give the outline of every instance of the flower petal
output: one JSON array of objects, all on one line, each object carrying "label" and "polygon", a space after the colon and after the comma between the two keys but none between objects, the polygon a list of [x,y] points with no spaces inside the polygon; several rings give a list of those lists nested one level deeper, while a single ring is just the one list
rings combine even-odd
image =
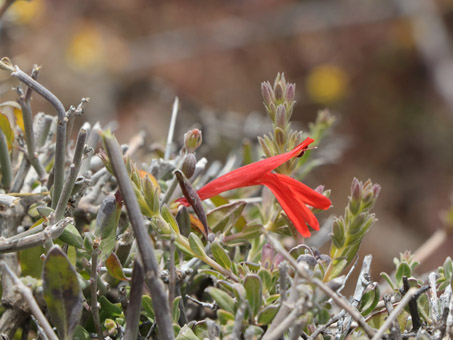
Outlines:
[{"label": "flower petal", "polygon": [[[314,140],[308,136],[306,139],[292,150],[286,153],[270,157],[260,161],[252,163],[234,170],[208,183],[197,192],[201,200],[204,200],[215,196],[223,192],[234,189],[253,185],[252,183],[271,171],[283,164],[287,161],[301,154]],[[183,198],[176,200],[185,205],[189,203]]]},{"label": "flower petal", "polygon": [[279,177],[278,180],[284,185],[290,187],[292,191],[302,198],[305,204],[307,204],[315,208],[325,210],[331,207],[331,203],[330,199],[314,190],[303,183],[285,175],[276,173],[272,175]]}]

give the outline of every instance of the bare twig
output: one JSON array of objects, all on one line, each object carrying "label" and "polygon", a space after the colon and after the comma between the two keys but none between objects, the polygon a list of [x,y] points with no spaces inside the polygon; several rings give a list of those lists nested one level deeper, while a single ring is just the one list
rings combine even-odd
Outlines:
[{"label": "bare twig", "polygon": [[[399,339],[401,335],[400,328],[398,324],[398,322],[396,319],[392,321],[391,334],[393,333],[395,339]],[[383,299],[384,301],[385,306],[389,315],[392,313],[393,309],[393,305],[391,301],[391,299],[389,295],[385,295]]]},{"label": "bare twig", "polygon": [[99,340],[103,340],[104,338],[101,325],[99,313],[99,309],[97,297],[97,292],[98,270],[98,257],[100,253],[100,239],[95,239],[93,243],[93,248],[92,252],[91,265],[90,289],[91,295],[91,310],[94,324],[97,335]]},{"label": "bare twig", "polygon": [[14,252],[25,249],[31,248],[36,246],[41,245],[46,241],[49,235],[53,240],[59,237],[63,231],[66,226],[72,222],[72,218],[66,218],[59,221],[47,228],[47,230],[42,230],[44,229],[43,225],[35,227],[31,230],[37,229],[39,231],[33,234],[28,234],[23,237],[13,237],[5,239],[0,239],[0,254],[5,253]]},{"label": "bare twig", "polygon": [[360,313],[356,309],[352,308],[348,302],[343,298],[339,296],[333,291],[324,283],[320,280],[309,275],[302,264],[299,265],[295,259],[287,252],[277,240],[268,233],[266,233],[267,240],[271,243],[275,250],[282,254],[287,261],[295,268],[301,277],[311,283],[315,284],[319,288],[332,299],[335,304],[341,308],[346,310],[347,313],[351,315],[354,320],[363,328],[365,332],[370,338],[374,335],[375,331],[367,324]]},{"label": "bare twig", "polygon": [[178,97],[175,97],[175,99],[173,105],[171,117],[168,134],[164,157],[164,160],[169,160],[173,141],[173,137],[176,123],[177,113],[178,113],[179,101]]},{"label": "bare twig", "polygon": [[170,239],[169,252],[170,257],[169,260],[169,276],[168,289],[168,293],[169,305],[171,306],[173,305],[173,301],[175,297],[176,277],[175,255],[175,246],[174,239],[172,239],[171,241]]},{"label": "bare twig", "polygon": [[[409,310],[411,315],[413,328],[413,331],[417,332],[418,330],[421,326],[421,321],[420,316],[418,311],[418,307],[416,301],[416,299],[411,299],[408,303]],[[406,295],[410,288],[410,285],[407,277],[403,276],[403,287],[404,295],[405,293]]]},{"label": "bare twig", "polygon": [[303,310],[304,303],[300,301],[297,301],[294,308],[292,310],[277,326],[270,329],[270,332],[266,332],[266,333],[262,338],[262,340],[276,340],[280,339],[284,332],[288,330],[298,317],[303,313],[304,309]]},{"label": "bare twig", "polygon": [[65,148],[66,140],[66,129],[65,110],[63,105],[59,99],[50,91],[24,72],[15,65],[14,70],[11,74],[43,97],[53,105],[57,112],[58,118],[56,146],[54,169],[54,185],[52,201],[52,207],[56,207],[58,201],[63,187],[64,179]]},{"label": "bare twig", "polygon": [[386,330],[393,324],[393,322],[403,310],[404,308],[411,300],[417,293],[417,289],[413,287],[406,292],[406,293],[398,305],[389,316],[382,325],[372,338],[372,340],[377,340],[381,339]]},{"label": "bare twig", "polygon": [[130,294],[129,300],[126,313],[126,329],[124,337],[125,340],[133,340],[137,339],[138,328],[140,319],[141,304],[143,287],[144,277],[144,271],[142,265],[137,258],[134,262],[132,276]]},{"label": "bare twig", "polygon": [[15,289],[21,293],[25,300],[28,304],[31,311],[36,318],[43,329],[47,337],[51,340],[59,340],[48,321],[42,312],[38,304],[35,299],[31,290],[26,286],[22,282],[4,261],[0,261],[0,267],[14,280]]},{"label": "bare twig", "polygon": [[174,339],[174,335],[170,310],[167,296],[165,292],[163,284],[160,280],[159,275],[159,270],[153,246],[144,224],[142,214],[123,160],[123,156],[119,145],[115,138],[109,133],[104,133],[103,138],[115,176],[117,179],[134,232],[145,270],[145,281],[151,293],[153,305],[161,312],[156,313],[156,320],[158,325],[160,337],[164,340],[170,340]]}]

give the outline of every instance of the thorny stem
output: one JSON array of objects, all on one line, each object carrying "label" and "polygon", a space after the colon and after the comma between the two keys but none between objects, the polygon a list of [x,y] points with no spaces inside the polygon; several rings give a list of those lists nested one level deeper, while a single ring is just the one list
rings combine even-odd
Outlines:
[{"label": "thorny stem", "polygon": [[101,340],[104,339],[100,320],[98,303],[97,296],[97,290],[98,268],[97,270],[98,264],[98,257],[100,253],[100,239],[95,239],[93,243],[92,257],[91,262],[91,276],[90,281],[91,303],[91,310],[93,318],[93,322],[99,339]]},{"label": "thorny stem", "polygon": [[2,185],[7,191],[10,187],[12,179],[12,175],[11,160],[10,160],[8,148],[6,138],[3,132],[3,131],[0,130],[0,162],[2,174]]},{"label": "thorny stem", "polygon": [[145,273],[145,281],[151,293],[153,306],[161,311],[155,315],[158,326],[161,339],[166,340],[174,340],[174,335],[172,321],[168,300],[163,284],[160,280],[159,275],[159,270],[153,246],[144,224],[143,217],[128,174],[123,160],[123,156],[119,145],[115,138],[109,132],[103,133],[105,146],[111,162],[114,174],[117,179],[135,236],[138,248],[144,265]]},{"label": "thorny stem", "polygon": [[265,234],[268,240],[274,248],[277,251],[283,255],[287,261],[293,265],[301,277],[310,283],[314,284],[319,287],[322,291],[330,297],[336,305],[343,309],[345,309],[360,326],[370,338],[374,336],[374,331],[365,321],[360,313],[356,309],[352,308],[346,300],[338,295],[324,283],[320,280],[310,276],[302,265],[299,265],[295,259],[285,250],[279,242],[268,233]]},{"label": "thorny stem", "polygon": [[57,112],[58,118],[55,158],[54,169],[54,186],[52,200],[52,207],[55,208],[59,199],[63,187],[64,179],[65,152],[66,136],[66,129],[65,110],[63,105],[59,99],[50,91],[24,72],[15,65],[14,70],[11,74],[43,97],[53,105]]},{"label": "thorny stem", "polygon": [[138,328],[139,324],[140,316],[142,295],[144,278],[144,272],[143,267],[138,258],[134,262],[131,282],[131,286],[129,300],[126,312],[126,328],[124,336],[124,340],[133,340],[137,339]]},{"label": "thorny stem", "polygon": [[1,260],[0,265],[13,280],[15,285],[15,289],[22,294],[25,300],[28,304],[32,313],[36,318],[42,327],[44,331],[46,336],[51,340],[57,340],[59,339],[53,330],[51,326],[41,310],[33,295],[32,291],[26,286],[22,282],[5,262]]},{"label": "thorny stem", "polygon": [[170,156],[173,138],[176,122],[177,115],[178,111],[179,101],[178,97],[175,97],[175,99],[173,105],[170,123],[169,128],[164,156],[164,160],[169,160]]}]

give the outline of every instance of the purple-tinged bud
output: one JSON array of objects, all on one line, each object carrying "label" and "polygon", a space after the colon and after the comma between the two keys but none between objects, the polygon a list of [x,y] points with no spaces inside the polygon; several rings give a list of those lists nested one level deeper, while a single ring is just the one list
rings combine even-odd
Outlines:
[{"label": "purple-tinged bud", "polygon": [[274,86],[274,91],[275,99],[277,102],[281,102],[284,98],[284,90],[281,83],[277,83],[275,87]]},{"label": "purple-tinged bud", "polygon": [[276,112],[275,120],[275,124],[276,126],[282,128],[280,129],[285,129],[287,123],[286,114],[286,110],[285,105],[281,104],[279,105],[278,106]]},{"label": "purple-tinged bud", "polygon": [[266,108],[269,116],[272,122],[275,122],[276,111],[276,107],[274,103],[272,103]]},{"label": "purple-tinged bud", "polygon": [[323,194],[325,187],[324,185],[320,185],[318,186],[313,190],[321,194]]},{"label": "purple-tinged bud", "polygon": [[295,84],[287,84],[286,90],[285,93],[285,101],[289,104],[290,104],[294,101],[295,95]]},{"label": "purple-tinged bud", "polygon": [[275,141],[278,146],[283,147],[286,145],[286,135],[284,131],[284,130],[279,127],[275,127],[274,130]]},{"label": "purple-tinged bud", "polygon": [[194,154],[195,153],[188,153],[184,156],[183,161],[183,163],[181,169],[181,170],[187,178],[191,178],[194,173],[196,168],[197,160]]},{"label": "purple-tinged bud", "polygon": [[283,255],[279,253],[277,253],[274,258],[273,260],[273,264],[272,268],[274,268],[274,269],[279,267],[280,263],[284,261],[285,259]]},{"label": "purple-tinged bud", "polygon": [[192,153],[201,145],[202,141],[202,134],[200,130],[198,129],[194,129],[189,131],[184,135],[184,146],[186,150],[188,153]]},{"label": "purple-tinged bud", "polygon": [[274,256],[275,253],[274,250],[270,244],[265,244],[263,247],[261,255],[261,266],[266,269],[271,269],[272,263]]},{"label": "purple-tinged bud", "polygon": [[352,182],[351,189],[351,200],[355,201],[353,202],[357,202],[360,200],[362,193],[362,185],[358,179],[356,178],[354,178]]},{"label": "purple-tinged bud", "polygon": [[262,82],[261,87],[261,91],[264,102],[266,106],[268,106],[275,101],[274,91],[273,90],[269,82]]},{"label": "purple-tinged bud", "polygon": [[377,198],[379,195],[381,190],[381,186],[378,184],[374,184],[372,188],[373,193],[374,195],[374,199],[378,199]]}]

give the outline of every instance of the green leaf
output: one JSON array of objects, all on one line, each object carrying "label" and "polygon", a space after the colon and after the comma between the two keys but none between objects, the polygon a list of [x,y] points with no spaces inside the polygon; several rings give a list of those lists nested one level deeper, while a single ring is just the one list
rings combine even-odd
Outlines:
[{"label": "green leaf", "polygon": [[161,214],[164,220],[168,223],[169,223],[172,229],[175,233],[177,235],[181,234],[180,233],[179,227],[177,222],[175,218],[168,208],[167,205],[164,204],[161,210]]},{"label": "green leaf", "polygon": [[82,300],[82,294],[76,272],[74,268],[70,263],[66,255],[59,246],[54,246],[48,253],[44,265],[42,277],[43,283],[43,295],[53,324],[57,329],[60,338],[65,339],[71,339],[77,325],[80,319],[83,307]]},{"label": "green leaf", "polygon": [[228,323],[230,321],[234,321],[235,318],[233,313],[227,311],[222,309],[220,309],[216,311],[217,317],[221,324],[224,325]]},{"label": "green leaf", "polygon": [[84,244],[83,239],[76,227],[72,224],[68,224],[63,231],[59,238],[61,241],[69,245],[80,249],[84,248]]},{"label": "green leaf", "polygon": [[260,278],[263,285],[263,289],[267,292],[270,292],[274,287],[274,286],[271,273],[266,269],[261,268],[258,272],[258,274]]},{"label": "green leaf", "polygon": [[226,251],[220,244],[217,240],[216,240],[211,243],[211,251],[213,256],[217,263],[221,265],[222,267],[230,270],[232,265],[231,261]]},{"label": "green leaf", "polygon": [[202,269],[198,270],[198,273],[212,276],[220,280],[225,280],[225,276],[222,274],[212,269],[209,269],[205,268],[207,269]]},{"label": "green leaf", "polygon": [[152,301],[150,296],[148,295],[143,295],[142,298],[142,305],[143,313],[149,320],[154,322],[155,317],[154,312],[152,305]]},{"label": "green leaf", "polygon": [[177,335],[176,340],[199,340],[199,339],[188,325],[184,325],[179,332],[178,337]]},{"label": "green leaf", "polygon": [[406,263],[405,262],[401,262],[399,265],[395,274],[395,278],[397,282],[400,287],[402,286],[402,280],[403,276],[406,276],[407,278],[411,277],[412,273],[410,266]]},{"label": "green leaf", "polygon": [[73,340],[91,340],[91,337],[89,333],[86,329],[79,325],[77,325],[73,336]]},{"label": "green leaf", "polygon": [[209,293],[219,307],[231,313],[234,313],[234,308],[235,302],[233,298],[231,296],[219,289],[214,287],[210,287],[206,289],[206,292]]},{"label": "green leaf", "polygon": [[173,321],[176,323],[178,323],[180,316],[180,304],[181,296],[179,296],[175,298],[174,297],[172,309],[172,313]]},{"label": "green leaf", "polygon": [[392,280],[388,274],[384,272],[381,272],[380,275],[389,285],[392,289],[393,290],[395,291],[396,289]]},{"label": "green leaf", "polygon": [[95,233],[94,231],[95,236],[100,237],[101,240],[106,238],[113,233],[116,233],[116,229],[118,224],[119,216],[121,211],[121,207],[117,203],[115,196],[109,195],[103,200],[96,219]]},{"label": "green leaf", "polygon": [[100,296],[99,300],[100,308],[100,316],[101,322],[103,322],[107,319],[111,319],[114,320],[119,317],[123,317],[123,312],[121,307],[116,304],[114,304],[108,300],[105,296]]},{"label": "green leaf", "polygon": [[252,310],[253,316],[257,315],[262,303],[262,284],[261,280],[259,276],[255,274],[248,274],[245,278],[243,285],[244,285],[246,292],[246,298]]},{"label": "green leaf", "polygon": [[208,212],[207,215],[208,224],[213,232],[217,232],[220,231],[224,232],[228,230],[235,225],[238,220],[241,216],[241,214],[246,204],[244,201],[240,201],[221,206]]},{"label": "green leaf", "polygon": [[258,224],[255,224],[251,225],[247,225],[243,227],[242,231],[231,235],[226,236],[224,239],[224,243],[229,246],[233,246],[240,245],[244,243],[248,243],[251,240],[255,239],[260,236],[262,235],[263,227],[262,225]]},{"label": "green leaf", "polygon": [[4,136],[5,135],[8,147],[8,149],[11,149],[13,141],[14,141],[14,133],[8,118],[4,113],[0,112],[0,128],[3,132]]},{"label": "green leaf", "polygon": [[200,258],[206,258],[207,256],[204,249],[204,246],[201,240],[196,234],[192,232],[192,233],[189,234],[189,244],[191,249],[196,256]]},{"label": "green leaf", "polygon": [[43,268],[42,263],[40,256],[46,252],[42,246],[38,246],[36,247],[30,248],[20,251],[20,260],[21,270],[22,276],[30,276],[36,278],[41,278]]},{"label": "green leaf", "polygon": [[369,291],[364,294],[360,303],[359,309],[361,312],[363,316],[365,316],[371,313],[377,305],[379,301],[380,297],[380,293],[379,286],[378,284],[373,290]]},{"label": "green leaf", "polygon": [[122,265],[117,256],[114,252],[112,252],[105,262],[106,267],[109,274],[113,277],[118,280],[126,281],[130,279],[125,276]]},{"label": "green leaf", "polygon": [[261,310],[257,317],[258,324],[261,325],[268,325],[270,324],[277,313],[279,309],[279,305],[269,305],[267,306]]}]

